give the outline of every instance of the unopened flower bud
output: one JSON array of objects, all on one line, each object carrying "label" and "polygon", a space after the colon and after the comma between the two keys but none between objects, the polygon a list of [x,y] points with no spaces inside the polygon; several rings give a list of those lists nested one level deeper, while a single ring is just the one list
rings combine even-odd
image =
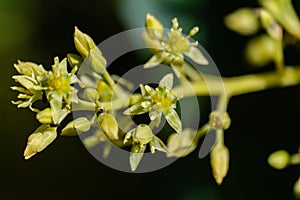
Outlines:
[{"label": "unopened flower bud", "polygon": [[268,36],[266,35],[261,35],[250,40],[247,45],[245,51],[246,60],[252,65],[255,66],[263,66],[267,64],[273,60],[274,58],[274,40]]},{"label": "unopened flower bud", "polygon": [[74,40],[75,46],[77,50],[84,58],[87,57],[91,50],[97,47],[91,37],[90,37],[86,34],[81,32],[77,27],[75,27],[74,38]]},{"label": "unopened flower bud", "polygon": [[85,99],[88,101],[92,102],[96,102],[99,98],[99,92],[97,90],[90,88],[86,88],[83,93],[84,100]]},{"label": "unopened flower bud", "polygon": [[72,121],[65,126],[61,133],[62,136],[74,136],[81,132],[85,132],[89,130],[90,128],[90,123],[88,119],[84,117],[80,117]]},{"label": "unopened flower bud", "polygon": [[119,139],[118,132],[118,124],[115,118],[112,114],[106,113],[102,114],[101,114],[98,119],[99,124],[103,131],[109,139],[113,140],[117,140]]},{"label": "unopened flower bud", "polygon": [[113,92],[110,86],[105,82],[101,80],[99,80],[97,84],[96,90],[98,91],[99,95],[100,101],[111,101],[111,98],[113,94]]},{"label": "unopened flower bud", "polygon": [[260,18],[262,25],[266,30],[270,37],[274,38],[272,39],[281,40],[282,38],[282,29],[277,23],[273,17],[272,17],[270,13],[263,9],[260,9]]},{"label": "unopened flower bud", "polygon": [[251,35],[257,32],[259,28],[258,18],[257,17],[254,10],[251,8],[241,8],[226,16],[224,20],[226,26],[233,31],[243,35]]},{"label": "unopened flower bud", "polygon": [[106,60],[102,55],[101,51],[96,47],[90,51],[90,53],[87,58],[89,62],[90,63],[93,70],[98,73],[102,74],[105,70],[106,64]]},{"label": "unopened flower bud", "polygon": [[300,200],[300,176],[299,178],[296,182],[294,186],[294,193],[297,199],[298,197]]},{"label": "unopened flower bud", "polygon": [[220,185],[222,182],[228,171],[229,167],[229,152],[226,146],[215,146],[211,152],[210,153],[211,162],[212,172],[215,179],[218,185]]},{"label": "unopened flower bud", "polygon": [[300,39],[300,24],[299,19],[293,6],[291,0],[259,0],[258,2],[279,22],[281,26],[283,26],[286,30],[288,32],[292,35]]},{"label": "unopened flower bud", "polygon": [[74,39],[75,46],[78,52],[85,58],[87,57],[89,62],[94,71],[98,73],[102,73],[105,71],[106,61],[101,52],[95,44],[93,40],[88,35],[83,33],[76,27],[75,26]]},{"label": "unopened flower bud", "polygon": [[225,130],[229,128],[231,121],[231,120],[227,112],[214,111],[210,114],[209,119],[210,117],[209,123],[212,129],[219,130]]},{"label": "unopened flower bud", "polygon": [[281,170],[279,169],[283,169],[289,164],[290,158],[290,156],[288,152],[284,150],[279,150],[274,152],[269,156],[268,161],[269,165],[272,166],[272,167]]},{"label": "unopened flower bud", "polygon": [[55,127],[51,127],[48,125],[42,125],[31,134],[28,139],[27,145],[25,149],[24,154],[25,159],[28,159],[35,155],[36,153],[40,152],[48,146],[49,144],[53,142],[57,135]]},{"label": "unopened flower bud", "polygon": [[39,122],[43,124],[49,124],[53,123],[52,119],[52,115],[51,108],[47,108],[37,113],[36,117]]}]

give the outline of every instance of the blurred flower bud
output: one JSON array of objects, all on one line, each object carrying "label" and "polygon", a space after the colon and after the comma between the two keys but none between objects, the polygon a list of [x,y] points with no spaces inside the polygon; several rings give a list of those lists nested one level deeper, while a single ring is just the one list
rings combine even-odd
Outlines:
[{"label": "blurred flower bud", "polygon": [[147,125],[146,124],[142,124],[137,127],[133,136],[133,140],[137,142],[142,145],[146,144],[150,142],[152,140],[153,136],[151,128]]},{"label": "blurred flower bud", "polygon": [[30,77],[33,75],[36,76],[44,76],[46,74],[46,70],[44,69],[42,65],[38,65],[34,63],[30,62],[26,62],[18,61],[18,63],[16,64],[14,64],[14,66],[19,73]]},{"label": "blurred flower bud", "polygon": [[269,165],[276,169],[283,169],[289,164],[290,160],[290,156],[288,152],[284,150],[279,150],[274,152],[268,157],[268,161]]},{"label": "blurred flower bud", "polygon": [[115,118],[112,114],[106,113],[99,115],[98,120],[99,124],[103,131],[110,140],[118,140],[119,138],[118,133],[119,129],[118,128],[118,124]]},{"label": "blurred flower bud", "polygon": [[247,45],[245,51],[245,55],[247,60],[251,65],[256,66],[263,66],[267,64],[273,60],[274,58],[274,44],[274,40],[269,37],[270,36],[265,35],[261,35],[250,40]]},{"label": "blurred flower bud", "polygon": [[270,37],[277,40],[281,40],[282,38],[282,29],[277,23],[273,17],[272,17],[270,13],[263,9],[260,9],[260,18],[262,25],[266,30]]},{"label": "blurred flower bud", "polygon": [[294,186],[294,191],[296,198],[300,199],[300,176],[299,178],[296,182]]},{"label": "blurred flower bud", "polygon": [[106,69],[106,60],[102,55],[101,51],[97,47],[91,50],[89,55],[88,55],[87,59],[91,65],[92,69],[96,72],[102,74]]},{"label": "blurred flower bud", "polygon": [[51,124],[53,123],[52,119],[52,115],[51,108],[47,108],[37,113],[36,118],[40,123],[45,124]]},{"label": "blurred flower bud", "polygon": [[88,119],[84,117],[80,117],[68,123],[63,129],[61,133],[62,136],[73,136],[77,135],[81,132],[85,132],[89,130],[90,128],[90,123]]},{"label": "blurred flower bud", "polygon": [[225,25],[231,30],[236,32],[242,35],[251,35],[256,33],[260,27],[258,21],[258,19],[255,13],[254,9],[250,8],[241,8],[228,15],[224,18]]},{"label": "blurred flower bud", "polygon": [[72,68],[76,66],[78,67],[82,64],[83,60],[83,59],[82,57],[75,54],[70,53],[66,55],[68,56],[67,57],[68,61]]},{"label": "blurred flower bud", "polygon": [[167,157],[182,157],[186,156],[196,149],[196,144],[194,141],[196,137],[197,133],[197,131],[188,128],[179,133],[175,133],[169,136],[167,143],[168,148]]},{"label": "blurred flower bud", "polygon": [[259,0],[258,2],[282,25],[289,33],[299,39],[300,39],[300,24],[299,19],[292,4],[291,0]]},{"label": "blurred flower bud", "polygon": [[85,100],[92,102],[97,102],[95,101],[99,100],[99,94],[97,90],[90,88],[86,88],[83,93],[83,96]]},{"label": "blurred flower bud", "polygon": [[99,94],[100,101],[111,101],[111,100],[113,93],[113,92],[110,86],[105,82],[101,80],[99,80],[97,84],[96,90],[100,93]]},{"label": "blurred flower bud", "polygon": [[228,149],[224,145],[220,146],[216,145],[210,153],[211,162],[212,172],[215,179],[218,185],[220,185],[222,182],[228,171],[229,167],[229,153]]},{"label": "blurred flower bud", "polygon": [[35,155],[36,153],[40,152],[44,149],[51,143],[53,142],[57,135],[56,131],[56,127],[51,127],[48,125],[42,125],[37,129],[29,136],[26,148],[25,147],[24,155],[25,159],[28,159]]},{"label": "blurred flower bud", "polygon": [[231,123],[231,120],[227,112],[214,111],[210,114],[209,119],[209,124],[212,129],[217,130],[224,130],[228,129]]},{"label": "blurred flower bud", "polygon": [[152,15],[148,13],[146,16],[146,25],[147,31],[150,37],[157,39],[162,39],[163,37],[163,26],[159,20],[157,19]]}]

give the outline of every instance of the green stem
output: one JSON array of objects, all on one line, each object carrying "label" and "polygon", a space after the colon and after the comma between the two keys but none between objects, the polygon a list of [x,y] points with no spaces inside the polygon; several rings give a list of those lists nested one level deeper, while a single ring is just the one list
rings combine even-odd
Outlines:
[{"label": "green stem", "polygon": [[194,82],[188,85],[181,85],[174,88],[173,91],[177,94],[182,94],[184,97],[197,95],[198,96],[207,96],[225,94],[230,96],[234,96],[265,90],[272,88],[279,87],[283,87],[294,86],[300,84],[300,68],[294,67],[286,68],[285,73],[281,74],[277,72],[271,72],[259,74],[247,75],[238,76],[230,78],[222,78],[222,81],[220,81],[220,77],[216,77],[209,75],[206,79],[206,75],[203,75],[203,80],[202,84],[198,82]]},{"label": "green stem", "polygon": [[116,110],[127,107],[130,105],[136,104],[136,103],[141,101],[142,100],[142,96],[139,94],[134,94],[130,96],[130,98],[127,96],[122,96],[122,97],[117,99],[110,102],[105,102],[95,103],[82,100],[79,100],[78,103],[74,103],[72,109],[72,111],[77,111],[86,110],[95,111],[100,108],[104,109],[105,110]]},{"label": "green stem", "polygon": [[114,88],[115,84],[114,80],[112,79],[109,73],[105,70],[104,69],[103,76],[104,80],[110,85],[112,89]]},{"label": "green stem", "polygon": [[[294,67],[286,68],[285,73],[281,74],[277,72],[271,72],[259,74],[247,75],[240,76],[228,78],[222,78],[209,75],[203,75],[203,81],[191,82],[193,83],[180,85],[174,88],[173,91],[177,94],[181,94],[185,97],[197,95],[198,96],[203,96],[218,95],[223,94],[227,100],[224,102],[228,102],[228,96],[230,97],[264,90],[277,87],[285,87],[299,85],[300,83],[300,68]],[[120,109],[128,106],[128,95],[119,98],[110,102],[105,102],[101,103],[104,109]],[[95,110],[96,106],[94,103],[81,101],[72,108],[73,111],[80,110]],[[130,98],[129,105],[131,105],[141,101],[141,94],[133,94]],[[224,82],[220,82],[221,79]]]},{"label": "green stem", "polygon": [[274,40],[275,46],[275,51],[274,60],[276,68],[277,69],[279,73],[283,73],[285,68],[284,63],[284,58],[283,51],[282,40]]}]

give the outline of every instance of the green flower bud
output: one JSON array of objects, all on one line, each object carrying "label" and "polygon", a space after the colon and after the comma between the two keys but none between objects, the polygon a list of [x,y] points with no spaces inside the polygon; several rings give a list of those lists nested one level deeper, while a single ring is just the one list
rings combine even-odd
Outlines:
[{"label": "green flower bud", "polygon": [[36,118],[40,123],[45,124],[51,124],[53,123],[52,118],[52,113],[50,108],[47,108],[37,113]]},{"label": "green flower bud", "polygon": [[62,136],[74,136],[81,132],[85,132],[89,130],[91,125],[88,119],[84,117],[80,117],[72,121],[65,126],[61,133]]},{"label": "green flower bud", "polygon": [[275,44],[273,39],[266,35],[261,35],[250,40],[247,45],[245,51],[245,55],[247,60],[251,65],[256,66],[263,66],[267,64],[273,60],[274,58],[274,50]]},{"label": "green flower bud", "polygon": [[98,121],[103,131],[109,139],[114,140],[118,140],[119,138],[118,133],[119,129],[118,128],[118,124],[115,118],[112,114],[106,113],[99,115]]},{"label": "green flower bud", "polygon": [[30,77],[33,75],[36,76],[44,76],[46,74],[46,70],[44,69],[42,65],[38,65],[34,63],[30,62],[26,62],[18,61],[18,64],[15,64],[14,66],[19,73]]},{"label": "green flower bud", "polygon": [[300,39],[300,24],[299,19],[292,4],[291,0],[259,0],[258,2],[279,22],[290,34]]},{"label": "green flower bud", "polygon": [[279,169],[283,169],[289,164],[290,160],[290,156],[288,152],[284,150],[280,150],[273,152],[268,158],[268,162],[271,167],[281,170]]},{"label": "green flower bud", "polygon": [[231,120],[227,112],[226,113],[218,111],[214,111],[210,114],[209,119],[210,117],[209,123],[210,127],[215,130],[225,130],[229,128],[231,121]]},{"label": "green flower bud", "polygon": [[75,27],[74,36],[74,40],[75,46],[77,50],[84,58],[87,57],[91,50],[97,47],[91,37],[90,37],[86,34],[81,32],[77,27]]},{"label": "green flower bud", "polygon": [[99,80],[97,84],[96,90],[100,93],[99,94],[100,101],[111,101],[111,100],[113,93],[113,92],[110,86],[105,82],[101,80]]},{"label": "green flower bud", "polygon": [[69,53],[68,55],[67,53],[67,57],[69,64],[72,66],[70,67],[75,67],[75,66],[79,67],[83,61],[83,58],[82,57],[75,54],[73,54]]},{"label": "green flower bud", "polygon": [[152,140],[153,136],[151,128],[148,125],[142,124],[137,127],[133,136],[133,141],[137,142],[142,145],[146,144],[150,142]]},{"label": "green flower bud", "polygon": [[251,35],[257,32],[260,26],[259,25],[258,19],[256,15],[254,10],[251,8],[241,8],[228,15],[224,18],[225,25],[231,30],[237,32],[242,35]]},{"label": "green flower bud", "polygon": [[74,38],[75,48],[76,46],[77,51],[81,54],[83,58],[88,58],[88,60],[95,71],[95,72],[99,73],[103,73],[105,71],[106,61],[101,52],[95,44],[91,37],[90,37],[86,34],[82,33],[77,27],[75,27]]},{"label": "green flower bud", "polygon": [[97,47],[93,49],[91,49],[90,53],[87,58],[91,65],[94,71],[101,74],[102,73],[103,73],[107,70],[105,69],[106,65],[106,60],[102,55],[101,51]]},{"label": "green flower bud", "polygon": [[97,102],[95,101],[99,100],[99,94],[97,90],[90,88],[86,88],[83,93],[84,100],[85,99],[88,101],[93,102]]},{"label": "green flower bud", "polygon": [[260,12],[260,18],[262,25],[266,30],[270,37],[277,40],[281,40],[282,38],[282,29],[277,23],[273,17],[272,17],[270,13],[263,9],[261,9]]},{"label": "green flower bud", "polygon": [[167,143],[168,149],[167,157],[182,157],[186,156],[196,149],[196,143],[194,142],[195,136],[196,138],[197,131],[187,128],[188,129],[184,129],[183,132],[177,133],[175,133],[169,136]]},{"label": "green flower bud", "polygon": [[299,178],[296,182],[294,186],[294,195],[295,193],[296,198],[300,198],[300,176]]},{"label": "green flower bud", "polygon": [[24,155],[25,159],[28,159],[35,155],[36,153],[40,152],[44,149],[51,143],[53,142],[57,135],[55,127],[51,127],[48,125],[42,125],[37,129],[29,136],[26,148],[25,147]]},{"label": "green flower bud", "polygon": [[162,39],[163,35],[163,26],[159,20],[157,19],[152,15],[148,13],[146,16],[146,25],[147,31],[150,37],[157,39]]},{"label": "green flower bud", "polygon": [[229,168],[229,152],[227,148],[223,145],[221,146],[215,146],[213,149],[210,153],[211,164],[213,176],[214,176],[215,180],[219,186],[223,181],[223,180],[227,173]]}]

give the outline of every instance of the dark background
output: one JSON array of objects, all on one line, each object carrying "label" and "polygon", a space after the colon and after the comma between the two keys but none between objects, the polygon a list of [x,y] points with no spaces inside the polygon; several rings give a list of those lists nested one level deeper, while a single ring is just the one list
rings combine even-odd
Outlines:
[{"label": "dark background", "polygon": [[[127,29],[143,26],[146,13],[150,12],[156,15],[168,27],[172,18],[177,16],[186,32],[194,25],[200,26],[200,32],[196,37],[210,54],[225,77],[264,70],[250,68],[244,61],[242,50],[247,39],[227,30],[223,24],[223,17],[230,12],[242,6],[258,6],[256,1],[178,0],[128,0],[98,1],[94,0],[76,1],[1,0],[0,7],[0,90],[1,135],[0,133],[1,176],[0,199],[169,199],[188,200],[199,199],[203,200],[248,199],[293,199],[293,184],[299,176],[299,167],[290,167],[282,171],[275,170],[268,166],[267,158],[270,153],[278,149],[286,149],[290,152],[297,152],[299,144],[300,87],[272,90],[234,97],[229,104],[229,113],[232,119],[232,124],[226,135],[225,142],[231,152],[230,168],[222,186],[217,186],[212,176],[208,158],[198,159],[198,149],[186,158],[180,159],[171,165],[158,171],[144,174],[132,174],[120,172],[105,166],[90,155],[77,137],[65,138],[60,137],[43,152],[26,161],[22,157],[28,136],[38,125],[32,112],[15,108],[10,102],[16,99],[16,93],[8,88],[14,84],[11,78],[16,72],[12,66],[18,59],[40,63],[49,67],[53,62],[54,55],[63,58],[68,52],[75,52],[73,41],[73,33],[75,25],[88,34],[98,43],[111,36]],[[299,48],[288,50],[289,59],[294,62],[300,54]],[[138,57],[134,62],[145,62],[148,58]],[[299,2],[294,1],[298,12],[300,8]],[[124,65],[128,67],[132,64],[129,59]],[[204,115],[203,122],[207,120]]]}]

